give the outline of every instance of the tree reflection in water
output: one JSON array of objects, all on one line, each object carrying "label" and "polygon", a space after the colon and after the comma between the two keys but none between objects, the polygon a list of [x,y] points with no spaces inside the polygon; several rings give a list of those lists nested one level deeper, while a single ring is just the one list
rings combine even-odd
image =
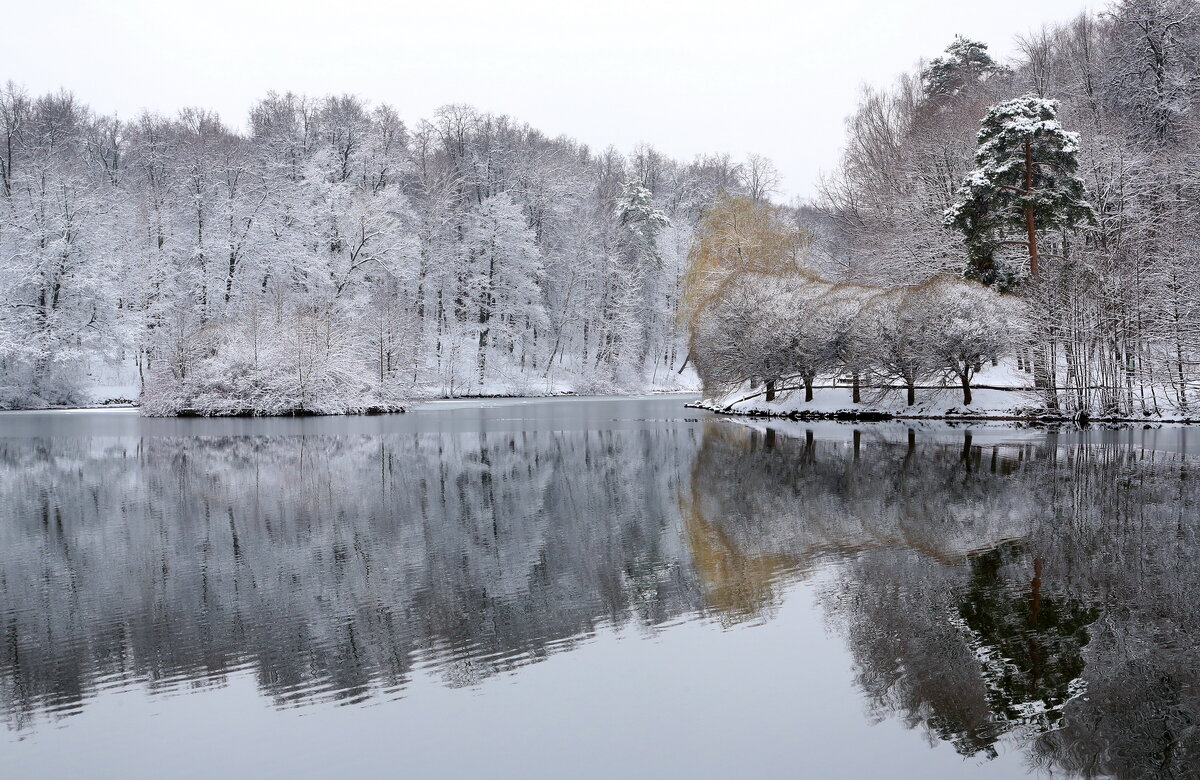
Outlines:
[{"label": "tree reflection in water", "polygon": [[[1128,446],[1062,445],[1053,433],[1020,444],[975,445],[968,430],[956,443],[921,442],[921,434],[882,425],[829,441],[790,423],[794,436],[720,424],[708,429],[693,472],[691,506],[704,507],[703,515],[747,562],[743,570],[786,559],[790,571],[820,570],[820,599],[831,624],[845,636],[854,657],[857,680],[876,719],[895,716],[970,755],[993,756],[1000,738],[1025,747],[1035,765],[1082,776],[1195,777],[1200,773],[1200,650],[1200,549],[1196,462],[1185,456]],[[769,588],[760,590],[764,609],[776,599]]]},{"label": "tree reflection in water", "polygon": [[656,628],[681,616],[714,618],[726,625],[771,619],[789,583],[811,578],[828,621],[847,641],[872,718],[899,718],[967,755],[990,756],[1002,740],[1020,745],[1036,765],[1083,776],[1188,777],[1196,774],[1200,702],[1198,497],[1195,464],[1185,456],[1133,446],[1059,441],[1052,432],[987,442],[977,433],[895,426],[753,426],[713,419],[702,431],[671,425],[608,431],[569,430],[298,436],[0,438],[0,708],[12,729],[34,729],[41,717],[75,713],[99,692],[132,682],[167,691],[219,683],[248,669],[276,706],[401,695],[418,664],[451,685],[468,685],[573,646],[607,624]]},{"label": "tree reflection in water", "polygon": [[41,712],[72,713],[106,681],[137,680],[159,690],[221,682],[231,670],[252,669],[264,693],[281,706],[330,699],[353,701],[401,692],[418,661],[432,666],[448,685],[468,685],[570,646],[606,622],[652,625],[702,606],[677,535],[675,501],[695,444],[690,430],[663,430],[337,436],[104,439],[63,438],[36,442],[0,439],[4,502],[0,506],[0,612],[5,640],[0,643],[0,700],[11,724],[19,729]]}]

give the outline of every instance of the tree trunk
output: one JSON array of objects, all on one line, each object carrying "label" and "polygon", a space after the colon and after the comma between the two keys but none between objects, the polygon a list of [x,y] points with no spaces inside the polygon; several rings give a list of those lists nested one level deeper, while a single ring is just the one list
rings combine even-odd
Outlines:
[{"label": "tree trunk", "polygon": [[1055,411],[1059,409],[1057,394],[1053,386],[1052,375],[1052,363],[1046,354],[1039,354],[1042,347],[1036,347],[1032,350],[1031,357],[1032,371],[1034,378],[1034,387],[1039,391],[1048,410]]},{"label": "tree trunk", "polygon": [[[1038,251],[1036,233],[1036,224],[1032,205],[1025,205],[1025,216],[1030,264],[1030,277],[1036,280],[1039,272],[1038,263]],[[1031,144],[1031,140],[1027,138],[1024,143],[1025,163],[1025,176],[1026,194],[1031,196],[1033,192],[1033,162]]]},{"label": "tree trunk", "polygon": [[969,406],[972,402],[972,395],[969,376],[965,371],[964,373],[960,375],[963,393],[963,400],[964,404]]},{"label": "tree trunk", "polygon": [[907,405],[910,406],[914,405],[915,401],[915,382],[908,382],[906,386],[907,388]]},{"label": "tree trunk", "polygon": [[813,401],[813,378],[809,377],[804,377],[805,395],[805,403]]},{"label": "tree trunk", "polygon": [[767,402],[772,402],[775,398],[775,384],[773,380],[766,380],[766,395],[765,397]]},{"label": "tree trunk", "polygon": [[856,404],[861,403],[860,374],[854,373],[852,380],[852,402]]}]

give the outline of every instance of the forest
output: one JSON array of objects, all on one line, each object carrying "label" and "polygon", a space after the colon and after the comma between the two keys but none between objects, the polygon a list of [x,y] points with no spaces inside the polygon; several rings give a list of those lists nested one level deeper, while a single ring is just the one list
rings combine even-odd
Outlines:
[{"label": "forest", "polygon": [[1012,62],[997,62],[983,42],[960,37],[886,87],[866,87],[847,125],[844,152],[811,200],[777,203],[781,177],[766,157],[713,154],[679,162],[645,144],[625,154],[547,135],[512,118],[451,104],[409,127],[394,107],[355,97],[267,93],[240,129],[202,108],[123,119],[93,111],[67,90],[36,96],[9,81],[0,96],[0,409],[78,406],[96,402],[98,385],[156,415],[330,413],[396,409],[414,397],[629,392],[702,386],[709,397],[749,389],[767,396],[831,385],[906,390],[909,405],[922,386],[955,387],[969,407],[975,375],[993,365],[1033,387],[1043,411],[1118,416],[1187,413],[1200,398],[1200,5],[1194,0],[1125,0],[1022,36]]},{"label": "forest", "polygon": [[200,108],[124,120],[95,113],[67,91],[33,97],[11,82],[0,93],[0,390],[0,408],[84,405],[91,385],[125,385],[147,414],[332,413],[396,408],[404,400],[421,397],[578,392],[604,393],[678,387],[684,355],[675,325],[679,280],[695,223],[718,191],[767,198],[779,179],[769,161],[756,155],[741,163],[722,153],[680,164],[646,145],[625,156],[612,149],[596,152],[568,138],[550,138],[515,120],[453,104],[409,128],[392,108],[347,95],[318,98],[270,93],[251,109],[245,133]]},{"label": "forest", "polygon": [[771,401],[777,390],[800,391],[811,401],[814,380],[853,385],[853,402],[860,402],[860,385],[906,390],[910,406],[917,387],[958,386],[968,406],[974,374],[990,367],[1029,389],[1041,413],[1123,416],[1187,415],[1200,401],[1200,267],[1200,6],[1193,0],[1126,0],[1103,11],[1037,29],[1019,39],[1019,56],[1009,63],[995,61],[984,43],[962,37],[885,88],[864,88],[858,109],[847,121],[844,157],[815,200],[787,214],[730,200],[711,213],[687,272],[683,310],[698,371],[711,397],[749,389]]}]

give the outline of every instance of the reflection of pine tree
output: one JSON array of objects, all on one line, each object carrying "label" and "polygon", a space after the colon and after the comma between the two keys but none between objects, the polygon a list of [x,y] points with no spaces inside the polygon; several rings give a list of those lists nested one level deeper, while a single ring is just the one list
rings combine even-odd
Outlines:
[{"label": "reflection of pine tree", "polygon": [[1140,446],[1134,433],[1106,434],[1081,447],[1054,437],[990,447],[966,429],[960,441],[896,425],[862,426],[857,435],[827,436],[816,426],[772,422],[773,435],[721,421],[707,428],[684,509],[702,510],[687,528],[704,536],[688,541],[711,607],[714,593],[753,596],[738,603],[766,614],[774,600],[775,579],[738,579],[766,560],[788,561],[787,577],[821,567],[835,575],[817,583],[829,622],[847,639],[870,717],[926,730],[932,740],[951,743],[962,754],[984,758],[997,754],[1001,742],[1027,751],[1035,765],[1071,776],[1200,778],[1200,613],[1200,520],[1200,486],[1191,457]]},{"label": "reflection of pine tree", "polygon": [[1018,544],[1011,543],[970,557],[970,576],[959,607],[959,615],[974,638],[988,692],[988,698],[995,718],[1007,725],[1025,725],[1042,732],[1055,727],[1061,719],[1063,706],[1076,692],[1084,666],[1082,651],[1089,639],[1087,627],[1096,620],[1099,611],[1073,599],[1043,594],[1041,558],[1032,558],[1032,580],[1015,582],[1012,575],[1026,567],[1026,554]]}]

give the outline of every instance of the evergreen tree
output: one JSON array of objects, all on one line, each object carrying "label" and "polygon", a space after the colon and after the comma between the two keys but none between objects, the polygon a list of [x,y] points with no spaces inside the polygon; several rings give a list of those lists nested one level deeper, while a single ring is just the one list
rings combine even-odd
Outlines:
[{"label": "evergreen tree", "polygon": [[945,49],[945,56],[933,59],[921,72],[921,77],[926,96],[930,98],[946,97],[956,95],[966,86],[976,83],[1004,70],[1004,68],[995,62],[988,52],[986,44],[956,35],[954,41]]},{"label": "evergreen tree", "polygon": [[[1077,134],[1065,132],[1057,121],[1058,102],[1027,95],[992,106],[982,121],[975,158],[975,169],[968,174],[953,205],[945,214],[946,225],[963,232],[968,253],[964,277],[1006,290],[1023,280],[1026,270],[1007,263],[996,254],[1003,245],[1026,246],[1029,261],[1028,275],[1038,277],[1038,231],[1050,229],[1069,230],[1094,219],[1091,207],[1086,203],[1083,181],[1077,175],[1079,142]],[[1016,231],[1025,233],[1021,240],[1007,238]]]},{"label": "evergreen tree", "polygon": [[653,205],[652,193],[641,183],[635,180],[623,184],[622,193],[617,200],[615,214],[620,224],[628,228],[640,241],[651,257],[657,259],[656,238],[663,230],[671,225],[670,219],[660,210]]}]

